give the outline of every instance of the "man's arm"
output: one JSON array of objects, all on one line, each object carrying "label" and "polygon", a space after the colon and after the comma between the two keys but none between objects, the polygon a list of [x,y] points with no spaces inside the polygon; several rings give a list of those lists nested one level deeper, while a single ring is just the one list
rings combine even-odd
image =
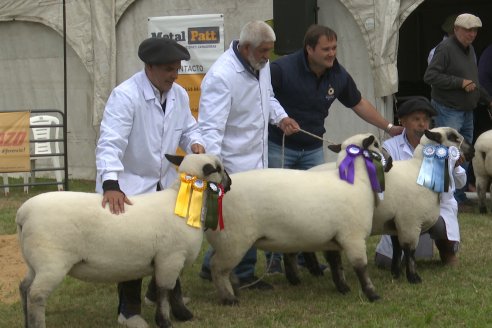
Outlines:
[{"label": "man's arm", "polygon": [[359,103],[352,108],[357,115],[365,121],[388,133],[389,135],[394,136],[401,134],[403,131],[403,127],[399,126],[394,126],[383,117],[380,114],[372,104],[366,99],[362,97]]}]

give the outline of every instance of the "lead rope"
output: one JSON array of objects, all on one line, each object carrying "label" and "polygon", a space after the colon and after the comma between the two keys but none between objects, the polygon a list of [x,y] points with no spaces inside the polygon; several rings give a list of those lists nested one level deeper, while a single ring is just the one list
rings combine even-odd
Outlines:
[{"label": "lead rope", "polygon": [[[319,140],[326,142],[329,144],[335,145],[335,143],[327,139],[325,139],[307,131],[302,129],[299,129],[299,132],[301,132]],[[282,143],[281,162],[281,168],[284,168],[284,164],[285,142],[285,133],[283,134]]]}]

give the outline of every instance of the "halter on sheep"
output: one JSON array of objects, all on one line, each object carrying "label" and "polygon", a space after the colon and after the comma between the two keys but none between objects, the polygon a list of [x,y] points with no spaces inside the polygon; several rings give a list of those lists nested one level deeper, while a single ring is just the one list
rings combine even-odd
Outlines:
[{"label": "halter on sheep", "polygon": [[[340,179],[338,172],[311,172],[299,170],[279,169],[266,169],[243,172],[230,175],[234,182],[234,189],[224,196],[223,206],[225,229],[221,231],[206,231],[206,236],[215,251],[211,259],[211,269],[212,277],[222,303],[229,305],[239,303],[231,279],[235,279],[231,272],[251,246],[270,251],[288,253],[303,251],[310,252],[335,248],[344,249],[359,279],[362,289],[369,300],[373,301],[379,298],[366,270],[367,263],[366,240],[371,230],[373,212],[375,204],[375,197],[366,169],[366,162],[363,156],[358,156],[353,163],[354,167],[354,183],[350,184]],[[360,148],[381,152],[379,144],[374,135],[367,134],[351,137],[340,146],[345,149],[350,145],[356,145]],[[348,291],[348,286],[337,285],[337,289],[344,293]],[[339,161],[343,160],[346,156],[345,151],[339,155]]]},{"label": "halter on sheep", "polygon": [[[190,320],[193,315],[183,304],[179,294],[179,276],[184,266],[189,265],[195,260],[200,250],[203,238],[203,230],[187,224],[186,220],[174,214],[179,185],[177,184],[170,188],[162,191],[132,197],[133,205],[126,208],[124,214],[114,215],[100,206],[102,195],[76,192],[55,192],[38,195],[25,202],[18,210],[16,219],[20,244],[29,271],[19,287],[23,306],[26,327],[45,327],[45,310],[47,298],[67,274],[81,280],[96,282],[116,282],[136,279],[155,273],[158,294],[155,320],[159,327],[171,327],[169,307],[178,320]],[[205,154],[191,154],[184,157],[165,155],[169,160],[179,166],[179,171],[215,183],[223,183],[227,191],[231,181],[217,157]]]}]

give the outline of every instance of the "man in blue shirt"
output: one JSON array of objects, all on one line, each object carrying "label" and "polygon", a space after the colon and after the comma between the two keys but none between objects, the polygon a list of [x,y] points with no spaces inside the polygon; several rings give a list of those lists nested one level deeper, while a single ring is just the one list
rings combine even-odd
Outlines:
[{"label": "man in blue shirt", "polygon": [[[296,52],[281,58],[271,64],[271,79],[275,96],[290,117],[297,121],[301,129],[321,137],[325,132],[325,120],[328,115],[331,104],[337,99],[345,106],[352,109],[357,115],[367,122],[385,131],[392,136],[400,134],[404,128],[398,126],[394,126],[383,117],[369,101],[362,97],[353,79],[343,66],[339,64],[336,57],[337,49],[337,33],[326,26],[318,25],[311,25],[304,36],[304,47]],[[282,156],[284,163],[283,168],[300,169],[305,170],[317,165],[324,163],[323,141],[303,133],[296,133],[285,138],[285,148],[282,153],[282,145],[283,133],[277,126],[269,125],[269,152],[268,157],[269,167],[282,167]],[[270,266],[270,272],[279,271],[280,262],[278,257]]]}]

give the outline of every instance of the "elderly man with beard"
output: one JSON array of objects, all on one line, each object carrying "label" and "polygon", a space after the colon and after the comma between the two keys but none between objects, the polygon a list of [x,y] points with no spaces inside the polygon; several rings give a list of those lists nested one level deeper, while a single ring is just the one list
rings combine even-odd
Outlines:
[{"label": "elderly man with beard", "polygon": [[[431,117],[436,115],[436,111],[425,97],[413,97],[404,102],[398,109],[397,113],[401,124],[404,128],[404,132],[400,135],[394,137],[387,140],[383,143],[383,148],[391,155],[394,160],[407,160],[413,157],[413,153],[423,135],[425,130],[430,128]],[[421,235],[416,252],[416,258],[432,258],[433,254],[432,249],[432,242],[430,238],[434,239],[436,245],[439,251],[442,262],[447,265],[457,265],[457,259],[456,254],[459,247],[460,236],[457,215],[458,210],[457,201],[455,200],[452,192],[443,192],[440,196],[440,215],[436,224],[425,234]],[[392,242],[390,236],[384,234],[376,249],[375,261],[377,266],[381,268],[391,268],[392,251]],[[466,181],[466,171],[459,165],[464,161],[461,157],[456,163],[453,174],[456,188],[462,187]]]},{"label": "elderly man with beard", "polygon": [[[207,73],[202,83],[198,122],[207,152],[218,155],[229,173],[234,173],[268,167],[268,123],[278,126],[287,136],[298,131],[299,125],[289,117],[273,95],[268,59],[276,38],[273,29],[263,21],[251,21],[242,28],[239,39],[232,41],[229,49],[219,57]],[[273,289],[270,284],[257,279],[255,275],[256,249],[252,248],[246,254],[235,270],[241,286],[245,286],[262,290]],[[212,250],[206,253],[200,276],[211,281],[209,262]]]}]

